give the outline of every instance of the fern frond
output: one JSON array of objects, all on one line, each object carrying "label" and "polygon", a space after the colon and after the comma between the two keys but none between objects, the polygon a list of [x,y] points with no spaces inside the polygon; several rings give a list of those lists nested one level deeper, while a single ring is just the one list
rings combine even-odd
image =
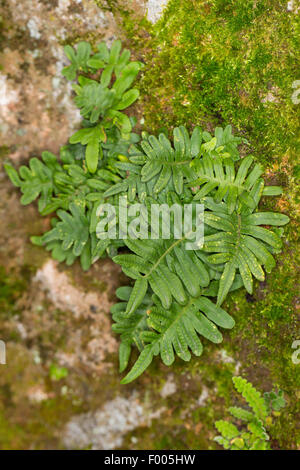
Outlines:
[{"label": "fern frond", "polygon": [[50,231],[43,235],[42,239],[45,244],[56,240],[62,240],[62,248],[65,250],[72,248],[74,256],[79,256],[88,240],[89,234],[89,226],[88,221],[82,209],[76,204],[72,203],[70,206],[70,213],[61,210],[57,212],[57,214],[61,220],[57,222],[56,226]]},{"label": "fern frond", "polygon": [[131,296],[133,288],[129,287],[122,287],[116,290],[116,294],[119,299],[123,301],[116,304],[111,308],[112,317],[115,322],[112,327],[113,331],[121,335],[121,342],[119,350],[119,354],[120,372],[123,372],[127,367],[131,352],[132,345],[135,345],[141,352],[145,345],[145,344],[141,336],[141,332],[149,330],[147,322],[148,310],[154,303],[149,295],[144,294],[143,299],[138,309],[136,309],[132,315],[128,316],[126,311],[128,301]]},{"label": "fern frond", "polygon": [[35,157],[30,159],[28,167],[23,165],[19,169],[19,176],[18,174],[11,164],[5,164],[4,167],[13,184],[19,188],[23,194],[21,198],[21,204],[26,205],[39,198],[38,206],[40,213],[51,202],[53,194],[57,191],[57,186],[55,181],[55,177],[62,173],[62,169],[55,155],[46,151],[42,153],[42,161]]},{"label": "fern frond", "polygon": [[229,440],[225,438],[222,436],[216,436],[215,438],[214,436],[214,441],[218,443],[219,445],[223,446],[225,450],[228,450],[230,448],[230,444]]},{"label": "fern frond", "polygon": [[249,446],[249,450],[270,450],[270,446],[269,443],[264,441],[260,439],[256,439],[251,446],[250,448]]},{"label": "fern frond", "polygon": [[255,389],[251,383],[241,377],[233,377],[233,382],[235,387],[240,394],[244,397],[248,404],[252,409],[256,417],[264,422],[268,414],[267,408],[264,400],[259,391]]},{"label": "fern frond", "polygon": [[[232,379],[235,387],[240,394],[244,397],[250,407],[254,413],[239,407],[230,407],[229,411],[231,415],[239,420],[246,422],[247,430],[245,430],[245,426],[241,431],[233,424],[229,422],[221,420],[216,422],[215,426],[222,435],[213,439],[226,449],[235,450],[270,450],[269,437],[266,428],[268,421],[268,413],[272,412],[267,400],[279,397],[274,391],[267,394],[265,400],[251,383],[239,376]],[[284,401],[282,392],[279,398]]]},{"label": "fern frond", "polygon": [[265,277],[262,264],[268,273],[275,265],[275,261],[272,255],[272,249],[280,249],[282,244],[280,238],[275,232],[259,226],[260,225],[271,225],[278,226],[285,225],[290,220],[286,215],[268,212],[256,213],[249,215],[235,213],[229,215],[221,204],[218,210],[210,211],[206,211],[204,215],[205,224],[218,230],[216,234],[206,236],[203,248],[206,253],[212,253],[207,259],[208,262],[218,265],[225,262],[223,273],[220,279],[220,286],[218,294],[218,305],[223,302],[231,286],[236,274],[236,270],[239,270],[241,276],[245,287],[248,292],[252,293],[253,283],[252,276],[263,282]]},{"label": "fern frond", "polygon": [[257,421],[250,422],[247,427],[248,427],[248,430],[254,435],[256,439],[260,439],[263,441],[268,441],[269,439],[269,437],[265,429],[261,420],[255,420]]},{"label": "fern frond", "polygon": [[232,416],[240,420],[248,422],[251,422],[255,420],[255,415],[247,410],[244,409],[239,407],[230,407],[228,410]]},{"label": "fern frond", "polygon": [[123,384],[128,383],[135,379],[149,366],[154,356],[160,354],[163,364],[170,365],[174,362],[175,354],[182,359],[186,361],[190,360],[192,351],[197,357],[202,354],[203,347],[198,335],[200,335],[214,343],[220,343],[222,340],[222,336],[216,325],[226,328],[232,328],[234,324],[234,319],[223,310],[215,306],[211,301],[204,297],[190,298],[185,306],[183,306],[174,301],[168,311],[161,304],[158,297],[154,296],[155,305],[148,310],[147,325],[152,330],[141,333],[141,339],[148,343],[142,351],[138,359],[131,370],[122,381]]},{"label": "fern frond", "polygon": [[68,80],[74,80],[78,71],[88,72],[88,61],[90,57],[91,51],[91,45],[84,41],[78,43],[76,49],[67,44],[64,48],[65,54],[71,63],[68,67],[63,68],[62,73]]},{"label": "fern frond", "polygon": [[235,438],[239,436],[240,432],[237,427],[233,424],[229,422],[223,420],[215,421],[215,425],[217,429],[221,434],[224,439],[230,440]]},{"label": "fern frond", "polygon": [[171,180],[176,193],[180,195],[183,191],[184,178],[192,179],[194,173],[190,167],[191,160],[197,156],[200,151],[201,139],[201,133],[198,127],[195,128],[190,139],[188,132],[183,125],[173,130],[173,146],[168,138],[164,134],[160,134],[158,138],[151,136],[141,141],[141,150],[134,147],[130,153],[130,161],[137,164],[142,165],[141,174],[141,181],[145,183],[154,178],[154,194],[157,194],[163,190]]},{"label": "fern frond", "polygon": [[253,162],[253,158],[250,156],[245,157],[242,161],[237,172],[236,172],[233,160],[229,158],[223,160],[218,156],[213,157],[209,155],[205,155],[200,159],[196,159],[193,163],[193,167],[197,175],[197,179],[190,183],[191,186],[199,186],[200,190],[194,195],[194,200],[199,200],[211,193],[214,189],[214,200],[217,204],[223,200],[226,200],[228,213],[231,214],[235,209],[238,202],[243,203],[251,209],[256,208],[256,202],[252,196],[253,188],[264,181],[260,177],[263,172],[261,166],[256,164],[250,172],[249,169]]},{"label": "fern frond", "polygon": [[[195,170],[202,154],[205,162],[212,159],[212,153],[208,148],[215,148],[216,142],[216,138],[210,137],[206,143],[201,145],[202,141],[202,132],[199,127],[195,127],[190,138],[187,130],[184,126],[180,126],[173,131],[173,143],[168,139],[164,133],[160,134],[158,138],[152,135],[145,135],[139,146],[132,146],[130,150],[130,161],[135,164],[141,166],[141,183],[147,183],[147,194],[155,197],[168,186],[168,191],[175,191],[179,196],[186,190],[184,182],[193,182],[188,184],[191,186],[197,184],[197,176]],[[236,187],[240,191],[242,176],[240,171],[236,178]],[[209,187],[205,194],[211,191],[216,185],[209,185]],[[254,174],[251,178],[248,181],[250,191]],[[241,195],[242,200],[247,199],[247,195]],[[218,152],[216,158],[220,159]],[[207,138],[208,133],[203,133]],[[231,159],[226,159],[229,161],[233,164]],[[256,169],[255,175],[259,174]],[[212,146],[211,141],[215,141]],[[218,170],[216,175],[219,176]]]},{"label": "fern frond", "polygon": [[192,251],[188,251],[181,245],[185,238],[176,240],[134,240],[128,239],[124,241],[127,247],[136,254],[120,255],[114,258],[114,261],[122,266],[123,271],[133,278],[138,280],[143,279],[150,286],[160,299],[164,308],[169,309],[173,299],[183,305],[187,302],[189,296],[198,297],[201,292],[201,287],[206,287],[209,283],[209,275],[202,261]]},{"label": "fern frond", "polygon": [[71,63],[71,64],[62,70],[62,74],[69,80],[75,80],[77,73],[83,72],[87,73],[90,72],[95,73],[96,70],[101,69],[105,69],[103,81],[109,82],[108,78],[114,73],[118,79],[124,69],[130,61],[131,52],[125,49],[121,52],[121,40],[117,40],[112,43],[110,50],[104,41],[96,45],[98,52],[92,54],[92,49],[90,44],[83,41],[77,44],[74,48],[69,45],[64,47],[64,51]]},{"label": "fern frond", "polygon": [[[247,144],[248,143],[246,139],[236,136],[232,134],[232,125],[227,125],[224,129],[220,127],[216,127],[214,135],[215,143],[215,148],[209,151],[212,156],[216,156],[218,155],[222,158],[231,158],[234,162],[240,159],[238,147],[241,143]],[[210,142],[213,138],[211,134],[207,132],[203,132],[203,138],[205,142]]]},{"label": "fern frond", "polygon": [[278,394],[274,391],[264,393],[264,398],[266,405],[266,406],[270,413],[272,409],[273,410],[277,412],[279,411],[286,406],[286,402],[283,395],[283,391],[279,389]]},{"label": "fern frond", "polygon": [[115,41],[109,51],[103,42],[98,47],[99,52],[90,58],[91,48],[88,43],[79,43],[76,53],[70,46],[66,46],[65,50],[71,62],[70,66],[64,69],[64,73],[71,79],[75,78],[77,71],[95,72],[94,67],[101,69],[101,75],[99,80],[94,80],[82,75],[78,76],[78,83],[73,85],[76,95],[75,102],[81,111],[81,115],[90,122],[86,127],[76,132],[70,139],[71,144],[81,143],[85,147],[85,157],[88,170],[92,173],[96,172],[99,160],[103,157],[102,144],[107,141],[106,131],[116,126],[121,132],[123,137],[129,138],[132,127],[132,120],[121,111],[128,107],[136,101],[140,92],[135,88],[129,89],[140,70],[142,64],[138,62],[129,62],[130,52],[125,50],[120,56],[121,45],[120,41]]}]

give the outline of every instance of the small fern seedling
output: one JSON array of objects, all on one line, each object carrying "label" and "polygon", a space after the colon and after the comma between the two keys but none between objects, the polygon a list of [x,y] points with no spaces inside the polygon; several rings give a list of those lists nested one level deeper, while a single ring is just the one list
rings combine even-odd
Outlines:
[{"label": "small fern seedling", "polygon": [[228,411],[239,423],[245,423],[241,426],[237,426],[229,421],[220,420],[215,423],[216,428],[221,434],[213,439],[227,450],[270,450],[269,436],[266,429],[270,420],[270,416],[273,410],[278,413],[285,405],[282,391],[266,393],[263,398],[261,394],[252,384],[242,377],[234,377],[233,382],[236,389],[243,397],[247,403],[249,409],[238,407],[230,407]]},{"label": "small fern seedling", "polygon": [[[121,53],[121,42],[116,40],[109,51],[104,41],[97,46],[98,52],[92,55],[90,43],[82,42],[78,44],[77,51],[70,46],[65,46],[65,53],[72,63],[61,72],[70,80],[74,80],[78,72],[78,83],[73,85],[76,95],[75,102],[85,120],[85,126],[74,134],[70,139],[71,144],[81,143],[85,148],[85,160],[89,172],[95,173],[98,166],[98,159],[103,157],[101,143],[107,143],[107,131],[115,126],[120,130],[123,137],[128,139],[132,128],[131,120],[123,111],[136,101],[139,95],[139,91],[131,86],[141,68],[141,62],[130,62],[130,52],[126,49]],[[81,74],[82,72],[99,75],[97,81]]]}]

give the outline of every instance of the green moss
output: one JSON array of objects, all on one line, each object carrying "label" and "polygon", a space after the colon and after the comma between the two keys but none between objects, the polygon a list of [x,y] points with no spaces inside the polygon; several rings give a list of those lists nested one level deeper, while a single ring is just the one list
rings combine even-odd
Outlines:
[{"label": "green moss", "polygon": [[234,2],[228,0],[195,1],[189,0],[171,0],[164,16],[154,28],[154,38],[148,42],[144,55],[146,66],[141,85],[146,123],[149,130],[156,130],[163,125],[169,127],[180,124],[204,124],[206,128],[215,123],[231,123],[248,138],[252,145],[254,154],[263,162],[279,159],[288,148],[299,149],[299,139],[297,131],[299,124],[299,116],[297,107],[291,100],[293,82],[298,78],[297,73],[299,66],[299,35],[297,31],[299,16],[286,12],[286,2],[270,0],[259,2],[240,0]]},{"label": "green moss", "polygon": [[27,286],[27,281],[23,278],[15,278],[12,274],[8,274],[4,266],[0,266],[0,310],[7,318],[11,315],[16,313],[16,309],[15,305],[16,301],[24,291]]},{"label": "green moss", "polygon": [[9,154],[10,150],[8,146],[4,145],[0,146],[0,159],[4,159]]},{"label": "green moss", "polygon": [[240,361],[242,371],[253,383],[260,390],[267,391],[274,387],[280,387],[284,392],[289,406],[281,414],[271,431],[276,446],[283,449],[288,448],[298,448],[300,435],[296,430],[296,425],[300,410],[297,394],[300,384],[298,366],[292,362],[292,342],[299,337],[298,318],[295,309],[297,290],[297,275],[296,271],[297,261],[294,257],[297,248],[295,244],[288,241],[289,245],[285,244],[285,254],[280,256],[277,268],[268,276],[265,283],[256,285],[253,296],[246,295],[243,290],[235,293],[225,305],[226,309],[235,315],[236,325],[230,336],[230,340],[226,341],[224,345],[231,355]]},{"label": "green moss", "polygon": [[22,448],[24,444],[25,438],[25,432],[23,428],[17,425],[13,424],[7,420],[0,409],[0,435],[1,449],[10,450],[14,450],[17,448]]}]

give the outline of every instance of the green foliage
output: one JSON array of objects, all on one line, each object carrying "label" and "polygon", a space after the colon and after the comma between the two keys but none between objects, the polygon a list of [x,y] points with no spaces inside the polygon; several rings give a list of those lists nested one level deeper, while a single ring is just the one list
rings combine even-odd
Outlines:
[{"label": "green foliage", "polygon": [[[190,137],[186,129],[181,126],[174,129],[173,143],[162,133],[158,138],[145,135],[140,145],[131,147],[127,170],[132,170],[127,182],[113,185],[104,195],[121,194],[127,196],[128,201],[165,203],[170,206],[175,202],[181,205],[195,201],[194,185],[211,171],[214,178],[225,179],[223,168],[227,168],[226,176],[236,182],[233,198],[229,184],[211,186],[205,197],[197,198],[204,206],[205,237],[203,249],[185,250],[185,237],[177,239],[172,232],[170,240],[155,239],[147,240],[124,240],[125,245],[134,254],[123,254],[115,256],[114,261],[121,265],[125,274],[135,280],[135,285],[123,314],[125,318],[131,316],[139,306],[147,287],[153,292],[156,305],[149,311],[148,324],[152,331],[141,336],[146,344],[131,372],[123,380],[123,384],[133,380],[151,363],[153,356],[160,354],[164,363],[168,365],[174,361],[174,352],[185,361],[190,359],[189,349],[198,356],[202,350],[197,340],[197,347],[193,348],[196,333],[217,344],[222,338],[216,327],[232,328],[234,323],[226,312],[219,307],[231,289],[242,282],[248,291],[252,292],[252,274],[261,281],[265,278],[261,265],[269,272],[275,265],[273,254],[281,248],[280,234],[257,225],[285,225],[289,219],[284,215],[265,212],[254,212],[258,205],[262,194],[270,194],[264,187],[260,167],[256,165],[248,171],[254,159],[247,157],[236,164],[226,156],[222,161],[218,147],[214,155],[208,154],[216,149],[215,138],[211,137],[212,145],[203,147],[201,130],[196,127]],[[212,302],[208,305],[207,299],[203,299],[205,289],[213,282],[213,296],[217,296],[217,306]],[[201,320],[204,312],[207,329],[204,334],[197,321],[200,312]],[[234,165],[239,165],[236,173]],[[187,317],[190,324],[186,328]]]},{"label": "green foliage", "polygon": [[52,381],[58,381],[68,376],[68,369],[67,369],[64,367],[60,367],[55,364],[51,364],[50,368],[49,369],[49,375]]},{"label": "green foliage", "polygon": [[275,391],[267,392],[264,395],[265,402],[269,410],[273,409],[274,411],[278,412],[283,408],[285,407],[286,403],[286,402],[283,395],[283,391],[279,390],[277,394]]},{"label": "green foliage", "polygon": [[126,49],[121,53],[121,42],[116,40],[109,51],[104,41],[97,46],[98,52],[91,54],[91,45],[85,42],[80,42],[77,47],[77,51],[70,46],[65,46],[65,52],[72,64],[63,69],[63,74],[70,80],[75,80],[77,73],[98,73],[98,80],[89,78],[83,75],[79,75],[77,84],[72,85],[76,93],[75,102],[80,109],[81,114],[85,119],[85,127],[76,132],[70,139],[71,144],[81,143],[85,148],[85,157],[88,170],[92,173],[96,172],[98,165],[98,159],[102,157],[102,144],[107,142],[107,131],[115,126],[121,131],[123,137],[128,139],[132,128],[131,122],[127,115],[121,112],[135,102],[140,94],[136,88],[130,88],[141,68],[141,62],[130,62],[130,52]]},{"label": "green foliage", "polygon": [[267,409],[264,400],[261,395],[259,391],[256,390],[252,384],[248,382],[244,379],[240,377],[234,377],[233,382],[236,389],[244,398],[247,402],[249,406],[253,411],[256,418],[262,420],[260,421],[265,421],[267,414]]},{"label": "green foliage", "polygon": [[[87,270],[95,261],[105,253],[111,256],[115,255],[119,243],[116,239],[109,242],[96,239],[96,209],[103,200],[103,194],[110,186],[124,179],[126,172],[117,168],[116,162],[127,160],[129,147],[137,143],[140,139],[138,135],[130,132],[136,120],[126,117],[127,127],[125,132],[117,119],[109,117],[107,113],[113,112],[113,108],[105,108],[101,116],[106,118],[94,123],[95,110],[85,113],[84,127],[71,137],[71,143],[61,148],[60,158],[47,151],[42,153],[42,160],[33,157],[27,166],[21,166],[18,173],[9,162],[3,165],[13,184],[22,191],[21,203],[26,205],[38,198],[38,208],[42,215],[47,215],[57,211],[58,218],[51,219],[52,229],[41,237],[32,237],[32,243],[45,246],[47,250],[52,252],[53,258],[71,265],[79,256],[83,270]],[[68,57],[72,61],[73,79],[77,72],[96,73],[99,67],[101,87],[104,82],[106,88],[113,97],[113,106],[123,109],[131,104],[128,93],[137,97],[137,89],[127,91],[141,66],[136,62],[130,62],[130,52],[125,50],[120,55],[121,41],[114,41],[110,52],[105,44],[98,45],[98,53],[91,55],[91,46],[86,43],[80,43],[77,47],[77,52],[67,45],[65,50]],[[96,81],[80,75],[78,79],[82,86],[74,85],[78,93],[82,91],[84,95],[90,84],[98,85]],[[83,97],[82,103],[85,110],[89,105]],[[70,69],[64,72],[70,79]],[[112,83],[112,91],[107,87]],[[104,106],[100,99],[100,109]],[[86,158],[90,153],[91,159]],[[97,159],[100,154],[102,159]]]},{"label": "green foliage", "polygon": [[87,63],[90,57],[91,49],[91,45],[86,42],[80,42],[77,46],[77,51],[69,45],[65,46],[64,49],[65,54],[72,64],[68,66],[62,70],[62,74],[69,80],[74,80],[76,77],[77,71],[81,71],[88,72],[88,67]]},{"label": "green foliage", "polygon": [[[238,269],[242,277],[243,283],[247,291],[251,294],[253,291],[253,276],[260,281],[264,281],[265,277],[262,264],[268,273],[275,265],[275,261],[272,254],[281,248],[281,242],[279,234],[258,225],[272,225],[277,226],[286,224],[289,220],[287,216],[280,214],[265,212],[257,212],[249,214],[248,205],[243,206],[240,212],[232,214],[228,214],[228,207],[222,203],[217,206],[211,200],[207,200],[206,205],[212,210],[205,213],[205,223],[209,226],[219,230],[216,234],[209,235],[205,238],[204,251],[212,254],[208,256],[207,261],[213,264],[217,264],[224,263],[224,267],[220,281],[220,285],[218,295],[218,304],[222,303],[226,297],[229,289],[235,277],[236,270]],[[255,188],[255,195],[252,197],[257,199],[256,206],[260,198],[262,186],[259,181]]]},{"label": "green foliage", "polygon": [[[234,324],[234,320],[223,310],[217,307],[208,299],[204,297],[190,298],[186,305],[181,305],[174,301],[167,311],[162,305],[158,298],[154,294],[153,299],[154,305],[149,308],[144,316],[144,323],[145,329],[139,336],[144,345],[140,357],[122,383],[127,383],[133,380],[141,374],[148,366],[151,362],[154,356],[160,354],[163,364],[170,365],[174,362],[175,354],[185,361],[189,361],[191,357],[190,350],[197,356],[201,355],[203,347],[198,335],[200,335],[215,343],[220,343],[222,340],[222,336],[216,325],[220,325],[224,328],[232,328]],[[129,316],[125,311],[119,312],[121,320]]]},{"label": "green foliage", "polygon": [[277,412],[286,405],[283,396],[283,392],[279,390],[278,395],[274,391],[264,394],[264,399],[259,391],[249,382],[241,377],[233,377],[233,382],[236,389],[244,398],[252,411],[238,407],[230,407],[229,412],[240,423],[242,422],[247,423],[240,429],[230,422],[222,420],[216,421],[215,426],[221,434],[213,439],[226,449],[235,450],[270,450],[269,438],[266,429],[271,420],[272,409]]},{"label": "green foliage", "polygon": [[[112,256],[116,253],[117,241],[113,240],[108,244],[96,238],[96,211],[99,205],[103,200],[103,192],[116,181],[121,180],[120,171],[114,165],[116,157],[109,156],[111,150],[104,149],[105,157],[103,163],[106,168],[99,168],[95,174],[90,174],[84,165],[81,159],[77,159],[78,147],[70,145],[61,149],[60,162],[57,157],[49,152],[43,152],[42,157],[43,162],[36,158],[32,158],[29,163],[29,167],[21,166],[18,174],[11,164],[5,164],[6,171],[14,185],[20,188],[22,194],[21,203],[25,205],[38,198],[38,208],[42,215],[47,215],[57,211],[58,218],[53,218],[51,222],[52,229],[40,237],[32,237],[32,242],[38,245],[45,246],[58,261],[65,261],[70,266],[79,256],[83,270],[87,270],[99,257],[103,256],[104,252]],[[126,143],[127,149],[130,144],[130,140]],[[126,158],[126,149],[125,154],[122,158]],[[114,140],[112,135],[110,142]],[[123,177],[125,172],[121,172]]]},{"label": "green foliage", "polygon": [[58,162],[56,156],[48,152],[42,152],[42,158],[43,162],[36,158],[32,158],[29,163],[29,167],[23,166],[20,167],[18,175],[15,169],[9,164],[5,164],[4,166],[11,180],[15,186],[20,187],[23,194],[21,201],[22,204],[26,205],[30,203],[34,200],[39,197],[39,203],[38,201],[39,210],[42,212],[46,206],[50,203],[53,192],[58,189],[55,184],[54,179],[54,174],[61,171],[61,167]]},{"label": "green foliage", "polygon": [[[79,74],[75,100],[84,118],[83,128],[72,136],[69,144],[61,149],[60,159],[48,152],[42,153],[42,161],[36,158],[30,160],[29,167],[20,167],[19,174],[9,163],[4,166],[12,182],[23,194],[21,201],[25,205],[39,197],[38,207],[42,215],[56,213],[51,222],[52,228],[41,237],[31,237],[34,243],[45,246],[55,259],[71,264],[79,257],[84,270],[101,257],[107,255],[122,267],[123,272],[134,281],[133,286],[120,288],[116,293],[121,301],[112,308],[114,331],[121,335],[120,355],[120,370],[124,371],[129,363],[132,346],[136,345],[140,352],[139,358],[122,382],[129,383],[140,375],[150,364],[155,356],[160,356],[164,364],[171,365],[177,356],[187,362],[193,353],[200,357],[206,340],[217,344],[222,341],[222,329],[233,328],[235,321],[221,306],[228,293],[243,286],[252,293],[253,277],[264,280],[263,266],[268,273],[275,265],[274,254],[280,250],[282,229],[276,228],[289,222],[287,216],[257,210],[262,195],[274,195],[282,193],[279,187],[264,187],[261,168],[250,155],[240,160],[238,145],[247,142],[232,135],[232,127],[216,128],[214,136],[196,126],[191,135],[183,125],[173,129],[173,140],[163,133],[156,137],[143,131],[141,138],[130,131],[134,120],[119,112],[136,100],[136,92],[129,89],[140,67],[136,62],[129,63],[129,53],[125,51],[120,55],[121,43],[116,41],[109,52],[104,44],[98,45],[98,52],[91,56],[91,48],[82,45],[72,52],[67,49],[72,66],[64,73],[73,77],[75,72],[96,74],[99,67],[99,82]],[[175,216],[171,214],[170,227],[166,227],[164,222],[153,232],[155,237],[144,239],[130,237],[117,239],[102,238],[97,230],[100,207],[107,202],[115,208],[118,228],[122,227],[119,218],[119,196],[125,199],[127,207],[137,203],[150,207],[155,204],[163,204],[171,209],[174,203],[185,210],[185,205],[190,204],[194,224],[197,216],[196,205],[200,203],[204,206],[204,243],[187,250],[188,234],[178,237]],[[162,235],[165,228],[170,230],[170,236],[167,240]],[[251,424],[252,432],[258,435],[260,431]],[[128,217],[126,228],[133,219]]]}]

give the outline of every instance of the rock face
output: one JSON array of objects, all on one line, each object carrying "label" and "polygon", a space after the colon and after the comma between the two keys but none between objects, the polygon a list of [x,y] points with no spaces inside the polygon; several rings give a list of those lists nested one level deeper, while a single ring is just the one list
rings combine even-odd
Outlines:
[{"label": "rock face", "polygon": [[168,0],[148,0],[146,7],[147,9],[147,17],[152,23],[156,23],[160,18],[162,15],[164,9],[168,3]]},{"label": "rock face", "polygon": [[63,441],[66,447],[72,449],[89,447],[93,450],[109,450],[122,447],[124,435],[140,426],[150,426],[153,418],[159,418],[164,410],[162,409],[155,412],[147,411],[146,407],[140,403],[137,393],[133,392],[128,398],[118,397],[111,401],[107,401],[101,409],[76,416],[69,421],[65,428],[63,436]]},{"label": "rock face", "polygon": [[68,62],[63,52],[62,43],[93,38],[110,42],[115,38],[117,27],[112,14],[97,7],[93,0],[55,0],[47,2],[36,0],[26,0],[22,3],[15,0],[8,0],[2,8],[3,28],[2,44],[0,59],[2,66],[0,78],[1,92],[0,128],[2,135],[2,142],[11,149],[10,158],[23,158],[46,149],[56,153],[60,146],[65,144],[74,129],[80,123],[80,115],[71,98],[72,90],[71,85],[61,74],[61,70]]},{"label": "rock face", "polygon": [[[228,48],[229,35],[222,39],[223,24],[210,19],[213,30],[221,27],[220,42],[214,45],[217,34],[203,33],[202,29],[208,16],[215,13],[209,2],[174,0],[170,2],[170,14],[162,32],[157,22],[167,7],[167,0],[4,0],[0,7],[0,132],[1,136],[0,199],[0,339],[6,343],[6,365],[0,363],[0,449],[116,449],[201,449],[216,448],[214,422],[226,416],[226,406],[234,404],[235,400],[231,379],[232,375],[243,374],[262,391],[269,391],[274,385],[284,389],[289,406],[275,430],[274,447],[295,449],[299,444],[293,430],[297,421],[297,368],[291,361],[293,340],[297,339],[297,301],[294,292],[296,265],[294,258],[296,229],[290,228],[286,259],[281,257],[277,273],[270,275],[251,300],[240,293],[234,294],[228,308],[236,320],[236,327],[219,349],[207,345],[203,356],[187,364],[178,360],[170,370],[157,361],[137,382],[121,387],[118,369],[118,338],[111,330],[110,306],[115,302],[115,288],[128,282],[120,269],[109,260],[100,260],[85,274],[77,263],[70,268],[54,262],[42,248],[31,245],[28,238],[49,229],[49,218],[41,219],[34,205],[21,207],[18,191],[10,184],[2,168],[2,161],[9,158],[19,165],[46,149],[57,153],[80,123],[80,114],[73,104],[71,84],[60,74],[67,61],[63,53],[63,45],[88,40],[94,44],[119,38],[145,66],[139,84],[142,97],[134,111],[151,130],[181,124],[192,125],[195,114],[200,110],[211,113],[213,123],[230,119],[251,141],[251,126],[234,120],[228,109],[222,114],[225,105],[212,104],[211,93],[216,90],[221,101],[223,96],[218,87],[225,76],[230,82],[237,45],[248,38],[252,17],[256,28],[260,27],[260,18],[255,7],[246,14],[237,8],[225,23],[238,37]],[[234,111],[241,109],[266,112],[270,118],[285,96],[293,92],[290,82],[285,84],[289,91],[269,82],[257,91],[257,103],[251,104],[253,84],[244,70],[235,73],[246,82],[235,92],[227,92]],[[278,199],[276,210],[293,211],[297,201],[294,190],[297,168],[288,153],[276,156],[267,171],[271,184],[284,184],[289,197]],[[294,21],[299,3],[291,0],[278,10],[266,13],[265,24],[270,28],[280,22],[283,31],[295,31],[287,21]],[[258,63],[260,80],[262,68],[259,61],[267,63],[275,48],[261,53],[262,41],[249,33],[249,43],[245,60],[252,68]],[[286,133],[295,121],[293,111],[287,106],[280,129]],[[258,117],[254,122],[268,131],[269,122]],[[212,124],[199,117],[198,123],[209,129]],[[270,157],[267,152],[261,156],[264,165]],[[210,60],[207,78],[203,67]],[[223,45],[226,51],[218,63]],[[273,38],[272,31],[268,29],[268,38]],[[195,68],[202,59],[201,70]],[[286,76],[284,71],[275,76]]]},{"label": "rock face", "polygon": [[[71,335],[66,339],[66,351],[73,351],[71,352],[58,352],[56,356],[62,366],[74,367],[80,363],[99,373],[112,364],[106,364],[105,360],[108,354],[117,353],[117,343],[115,338],[112,334],[110,318],[107,314],[112,306],[112,302],[108,298],[108,292],[85,292],[71,284],[70,280],[66,274],[58,271],[57,265],[53,260],[49,260],[38,270],[33,280],[37,285],[37,289],[43,289],[51,302],[56,308],[62,311],[68,311],[72,313],[72,320],[77,320],[80,326],[76,328],[75,325],[70,323],[69,327],[73,330]],[[118,272],[111,266],[108,268],[113,272]],[[113,278],[110,286],[115,284]],[[84,332],[86,337],[83,341]]]}]

